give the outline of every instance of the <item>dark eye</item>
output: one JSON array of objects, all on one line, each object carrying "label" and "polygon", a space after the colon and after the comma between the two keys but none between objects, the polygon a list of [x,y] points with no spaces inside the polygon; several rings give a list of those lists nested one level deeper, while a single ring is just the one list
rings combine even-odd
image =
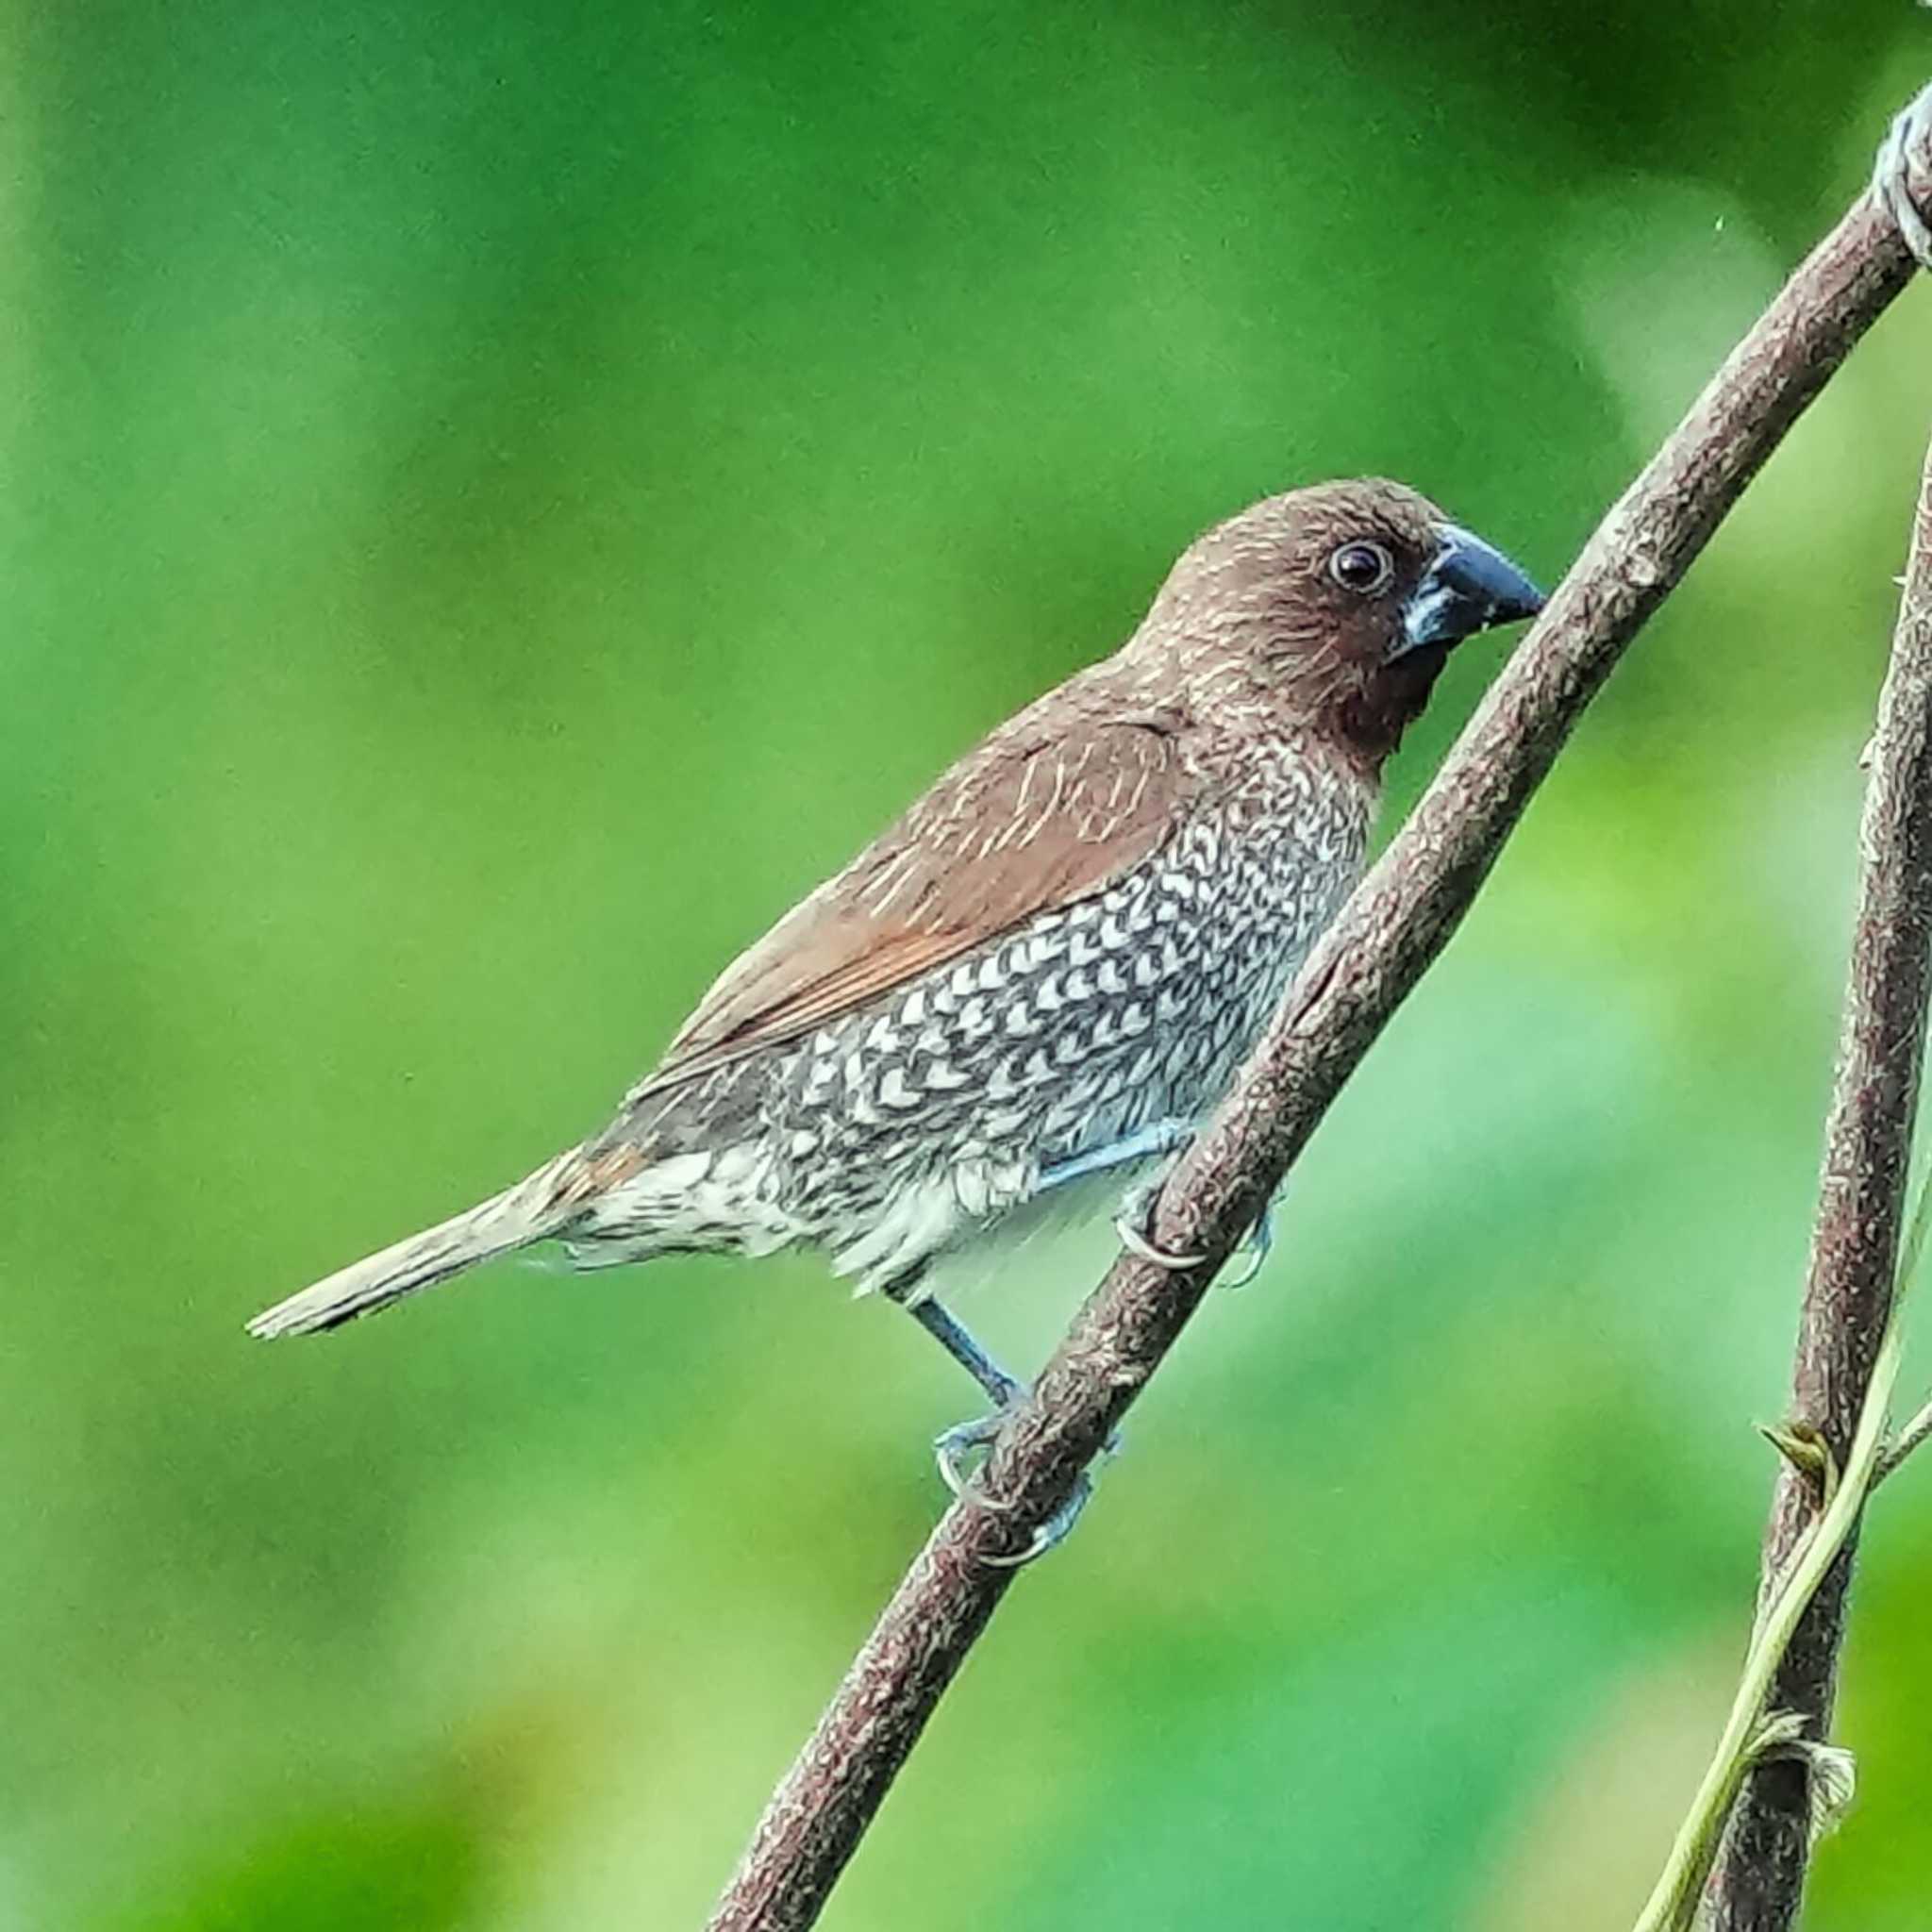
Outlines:
[{"label": "dark eye", "polygon": [[1389,550],[1378,542],[1357,540],[1342,545],[1332,554],[1328,561],[1329,574],[1336,583],[1355,593],[1368,595],[1384,589],[1393,573],[1393,561]]}]

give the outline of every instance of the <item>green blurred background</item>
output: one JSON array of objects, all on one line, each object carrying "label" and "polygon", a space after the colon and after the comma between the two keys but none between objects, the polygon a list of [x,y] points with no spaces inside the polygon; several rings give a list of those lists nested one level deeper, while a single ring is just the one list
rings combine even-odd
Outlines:
[{"label": "green blurred background", "polygon": [[[910,1325],[802,1263],[677,1264],[581,1281],[512,1264],[333,1341],[261,1348],[240,1331],[258,1305],[500,1184],[595,1124],[724,961],[995,719],[1120,639],[1187,538],[1257,493],[1339,473],[1400,475],[1552,578],[1719,356],[1858,185],[1886,118],[1932,69],[1932,22],[1907,4],[1405,5],[694,7],[61,4],[0,24],[0,1925],[94,1932],[547,1932],[692,1926],[941,1497],[924,1446],[973,1392]],[[1780,1409],[1846,938],[1858,776],[1932,394],[1918,291],[1836,381],[1603,697],[1451,952],[1400,1017],[1302,1166],[1263,1281],[1211,1304],[1141,1410],[1080,1535],[1023,1583],[933,1725],[824,1921],[843,1932],[1236,1927],[1617,1928],[1629,1923],[1713,1740],[1742,1640],[1771,1459],[1748,1424]],[[1932,1474],[1889,1491],[1866,1543],[1842,1719],[1864,1790],[1819,1867],[1811,1926],[1889,1932],[1932,1924]],[[1012,1357],[1036,1360],[1109,1251],[1100,1236],[983,1296],[975,1319]],[[1398,764],[1392,809],[1411,798],[1501,658],[1491,639],[1466,649]]]}]

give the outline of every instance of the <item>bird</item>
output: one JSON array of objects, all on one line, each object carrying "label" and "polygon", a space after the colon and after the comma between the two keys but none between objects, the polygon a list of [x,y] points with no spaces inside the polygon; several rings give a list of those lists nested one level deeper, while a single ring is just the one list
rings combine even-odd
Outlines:
[{"label": "bird", "polygon": [[1362,872],[1387,762],[1460,641],[1538,611],[1542,594],[1515,563],[1408,487],[1374,477],[1324,483],[1269,496],[1211,527],[1183,551],[1127,641],[993,729],[879,836],[728,965],[605,1127],[479,1205],[341,1269],[255,1317],[249,1330],[264,1339],[329,1330],[503,1254],[555,1241],[573,1267],[593,1269],[682,1253],[818,1250],[836,1273],[909,1310],[978,1381],[995,1410],[940,1438],[941,1467],[957,1490],[960,1457],[989,1435],[1022,1386],[991,1361],[934,1290],[941,1263],[992,1245],[1049,1208],[1080,1215],[1126,1196],[1122,1241],[1172,1265],[1141,1229],[1148,1174],[1183,1146],[1226,1089],[1295,972]]}]

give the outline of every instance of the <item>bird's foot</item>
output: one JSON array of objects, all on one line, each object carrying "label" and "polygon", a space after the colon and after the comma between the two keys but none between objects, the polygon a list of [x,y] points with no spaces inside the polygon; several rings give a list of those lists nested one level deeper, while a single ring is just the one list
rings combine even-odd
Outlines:
[{"label": "bird's foot", "polygon": [[1164,1250],[1152,1241],[1148,1231],[1152,1209],[1162,1177],[1158,1176],[1132,1189],[1124,1198],[1112,1224],[1124,1247],[1136,1256],[1170,1272],[1181,1272],[1202,1264],[1206,1257]]},{"label": "bird's foot", "polygon": [[1243,1265],[1240,1274],[1226,1278],[1219,1284],[1225,1291],[1238,1291],[1246,1288],[1257,1277],[1266,1264],[1274,1244],[1274,1216],[1280,1191],[1276,1190],[1264,1204],[1243,1242]]},{"label": "bird's foot", "polygon": [[[956,1500],[965,1495],[974,1472],[968,1458],[985,1456],[1008,1413],[1004,1411],[970,1419],[943,1431],[934,1441],[935,1459],[941,1477]],[[1093,1492],[1092,1474],[1083,1470],[1065,1502],[1033,1532],[1026,1544],[1016,1553],[984,1558],[991,1566],[1016,1568],[1028,1564],[1057,1547],[1070,1534]],[[974,1500],[990,1510],[1000,1513],[1012,1507],[1008,1501],[976,1491]],[[1103,1458],[1113,1456],[1121,1444],[1117,1432],[1109,1437],[1100,1452]]]},{"label": "bird's foot", "polygon": [[1908,176],[1914,153],[1932,142],[1932,86],[1927,87],[1895,117],[1876,154],[1871,184],[1873,195],[1892,219],[1908,249],[1923,267],[1932,270],[1932,225],[1911,195]]}]

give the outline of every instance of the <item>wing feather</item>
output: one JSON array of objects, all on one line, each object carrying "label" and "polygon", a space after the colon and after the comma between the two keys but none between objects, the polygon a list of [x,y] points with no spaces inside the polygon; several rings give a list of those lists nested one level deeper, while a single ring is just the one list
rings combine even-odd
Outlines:
[{"label": "wing feather", "polygon": [[1069,687],[1015,719],[940,779],[904,816],[727,968],[676,1035],[659,1066],[629,1097],[633,1104],[727,1063],[824,1025],[1041,913],[1102,892],[1170,839],[1199,780],[1175,715],[1162,710],[1101,717]]}]

